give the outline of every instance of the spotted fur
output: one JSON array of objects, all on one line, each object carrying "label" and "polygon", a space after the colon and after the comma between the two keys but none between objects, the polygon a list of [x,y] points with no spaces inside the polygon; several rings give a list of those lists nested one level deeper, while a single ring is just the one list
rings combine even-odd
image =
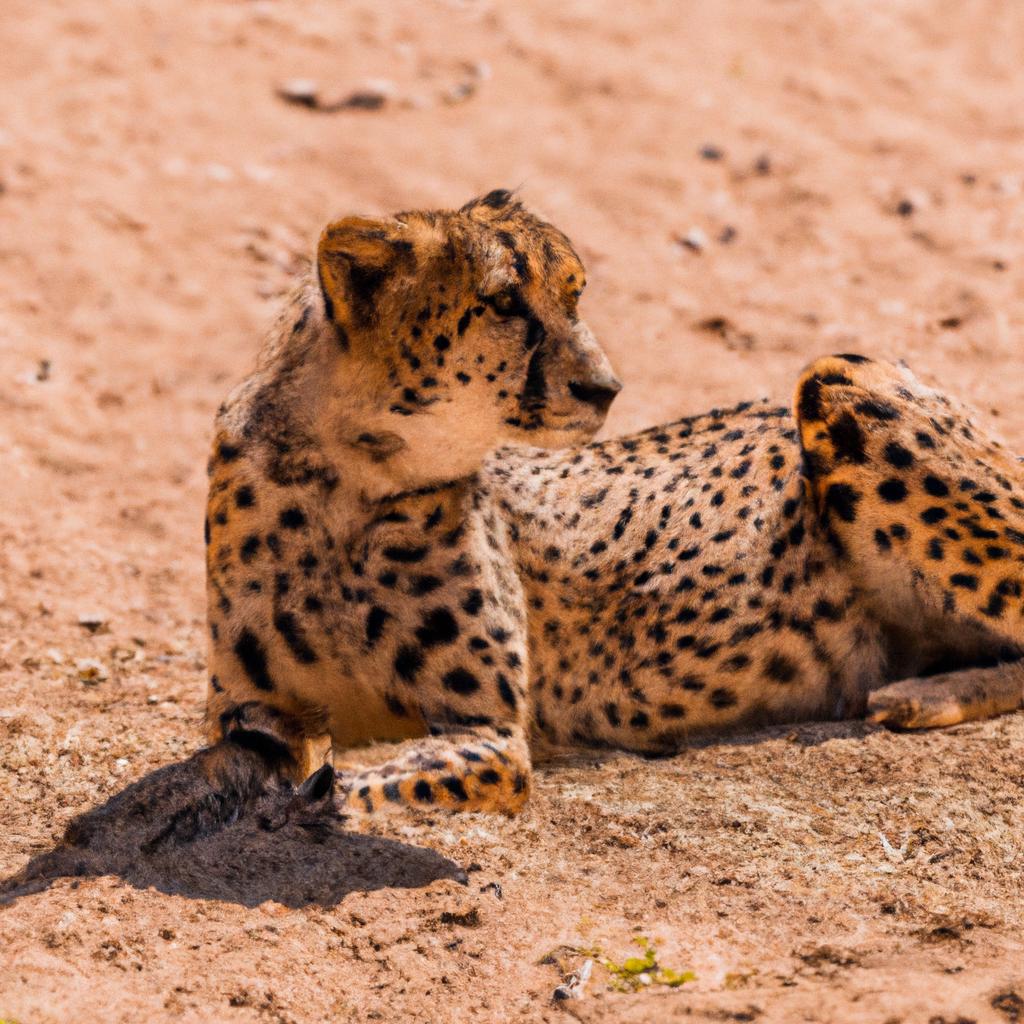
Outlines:
[{"label": "spotted fur", "polygon": [[[592,442],[619,384],[576,308],[584,270],[566,237],[496,191],[457,211],[401,214],[385,219],[346,218],[323,231],[314,277],[297,292],[257,366],[220,411],[210,466],[208,545],[211,742],[258,751],[277,773],[299,779],[314,768],[328,742],[337,752],[375,740],[402,741],[388,765],[344,772],[338,800],[349,812],[403,805],[515,812],[529,795],[531,755],[545,746],[608,746],[653,753],[675,753],[694,734],[770,723],[871,714],[896,726],[940,724],[1017,707],[1022,693],[1015,663],[1024,648],[1024,475],[1017,460],[973,424],[968,414],[900,368],[850,355],[818,360],[800,378],[793,409],[750,401],[614,440]],[[941,694],[941,714],[920,695]]]}]

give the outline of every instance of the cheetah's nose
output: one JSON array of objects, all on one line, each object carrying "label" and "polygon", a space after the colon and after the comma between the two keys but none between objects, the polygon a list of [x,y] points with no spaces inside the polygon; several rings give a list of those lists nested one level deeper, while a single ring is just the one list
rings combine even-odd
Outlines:
[{"label": "cheetah's nose", "polygon": [[601,412],[607,411],[616,396],[622,388],[622,383],[615,377],[610,375],[588,380],[569,380],[568,388],[573,397],[580,401],[591,405]]}]

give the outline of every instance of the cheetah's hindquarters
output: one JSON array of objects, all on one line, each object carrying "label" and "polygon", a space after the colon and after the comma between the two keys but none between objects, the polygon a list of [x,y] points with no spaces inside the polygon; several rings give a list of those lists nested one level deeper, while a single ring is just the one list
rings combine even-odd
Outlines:
[{"label": "cheetah's hindquarters", "polygon": [[918,673],[933,659],[964,665],[961,670],[899,680],[874,691],[868,698],[869,720],[902,729],[947,726],[1016,710],[1024,704],[1024,469],[1006,448],[974,424],[970,411],[917,381],[905,368],[848,355],[818,359],[800,376],[795,403],[804,455],[804,476],[829,537],[877,613],[914,650],[892,652]]}]

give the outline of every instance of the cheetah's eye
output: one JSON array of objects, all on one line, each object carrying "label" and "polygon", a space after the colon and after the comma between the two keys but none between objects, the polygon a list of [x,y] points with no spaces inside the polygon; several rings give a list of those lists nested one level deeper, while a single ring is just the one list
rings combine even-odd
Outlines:
[{"label": "cheetah's eye", "polygon": [[514,291],[510,290],[505,290],[494,295],[491,299],[492,306],[499,315],[506,316],[510,316],[516,313],[520,305],[518,298]]}]

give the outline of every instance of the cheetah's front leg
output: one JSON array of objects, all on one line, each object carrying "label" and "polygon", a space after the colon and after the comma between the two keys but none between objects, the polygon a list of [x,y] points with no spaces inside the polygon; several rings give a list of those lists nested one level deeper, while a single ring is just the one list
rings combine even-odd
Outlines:
[{"label": "cheetah's front leg", "polygon": [[868,720],[895,728],[912,729],[943,727],[986,718],[1024,708],[1024,663],[1016,662],[987,668],[972,668],[924,678],[911,678],[888,685],[872,693],[868,701]]},{"label": "cheetah's front leg", "polygon": [[529,795],[530,779],[530,755],[523,728],[450,729],[428,739],[406,743],[398,756],[385,764],[342,775],[344,790],[339,802],[343,812],[372,813],[405,805],[427,809],[437,807],[452,810],[516,813],[522,809]]}]

